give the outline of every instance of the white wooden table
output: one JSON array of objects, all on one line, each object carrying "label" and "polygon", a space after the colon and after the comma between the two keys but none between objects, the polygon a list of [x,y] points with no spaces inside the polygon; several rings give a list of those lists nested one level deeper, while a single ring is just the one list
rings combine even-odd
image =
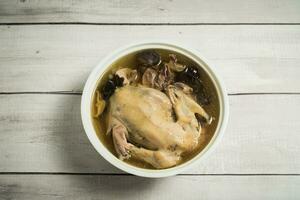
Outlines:
[{"label": "white wooden table", "polygon": [[[0,200],[23,199],[29,200],[42,199],[126,199],[130,200],[143,199],[283,199],[300,199],[300,4],[298,0],[279,1],[275,0],[252,0],[248,1],[232,0],[217,1],[193,0],[189,1],[169,0],[142,1],[136,0],[119,1],[115,0],[67,0],[63,1],[23,0],[0,0]],[[230,102],[230,118],[228,127],[222,141],[213,153],[191,170],[174,177],[162,179],[146,179],[125,174],[108,163],[98,155],[89,142],[83,130],[80,117],[80,101],[83,85],[92,68],[106,55],[116,48],[143,39],[165,39],[177,41],[193,47],[213,62],[226,84]]]}]

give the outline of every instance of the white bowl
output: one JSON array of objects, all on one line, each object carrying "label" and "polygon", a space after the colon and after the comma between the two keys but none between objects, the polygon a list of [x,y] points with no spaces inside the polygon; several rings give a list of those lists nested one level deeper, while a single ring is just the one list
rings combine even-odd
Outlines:
[{"label": "white bowl", "polygon": [[[227,125],[229,110],[227,95],[223,84],[213,68],[203,58],[199,56],[199,52],[195,51],[190,48],[163,42],[149,42],[145,43],[133,44],[115,51],[101,61],[95,68],[89,76],[86,82],[83,92],[81,104],[81,112],[82,122],[86,133],[90,141],[99,154],[116,167],[124,171],[138,176],[155,178],[160,177],[165,177],[175,175],[187,170],[189,168],[193,166],[205,157],[212,150],[213,150],[223,134]],[[220,112],[219,121],[215,133],[207,146],[198,154],[190,160],[184,163],[174,167],[166,169],[162,169],[156,170],[139,168],[128,164],[120,160],[111,153],[102,143],[95,132],[92,122],[91,107],[93,91],[95,90],[98,79],[106,69],[108,67],[115,61],[124,56],[133,52],[149,48],[158,49],[165,49],[178,52],[190,58],[202,67],[210,77],[216,88],[220,104]]]}]

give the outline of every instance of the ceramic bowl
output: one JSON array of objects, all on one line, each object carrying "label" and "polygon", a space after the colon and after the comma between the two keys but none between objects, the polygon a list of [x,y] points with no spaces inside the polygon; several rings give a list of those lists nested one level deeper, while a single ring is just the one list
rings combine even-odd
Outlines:
[{"label": "ceramic bowl", "polygon": [[[155,178],[160,177],[165,177],[175,175],[183,172],[188,173],[188,170],[210,153],[216,147],[225,130],[227,123],[229,111],[227,94],[223,84],[212,65],[207,62],[199,52],[191,48],[176,44],[160,42],[145,42],[130,45],[119,49],[113,52],[105,58],[96,66],[87,79],[83,92],[81,104],[81,110],[82,122],[87,136],[91,143],[100,155],[113,165],[118,168],[128,173],[144,177],[151,177]],[[93,126],[92,121],[91,106],[93,93],[97,86],[97,82],[101,76],[109,66],[117,60],[129,54],[144,49],[164,49],[174,51],[184,55],[191,59],[204,69],[211,79],[216,88],[220,106],[220,113],[218,125],[212,138],[206,147],[194,157],[190,160],[177,166],[166,169],[152,170],[154,169],[145,169],[134,166],[120,160],[107,149],[98,137]]]}]

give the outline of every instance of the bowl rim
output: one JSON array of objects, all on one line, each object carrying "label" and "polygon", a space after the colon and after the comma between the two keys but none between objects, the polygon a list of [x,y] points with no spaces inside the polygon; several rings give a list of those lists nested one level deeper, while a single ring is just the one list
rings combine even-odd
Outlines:
[{"label": "bowl rim", "polygon": [[[125,172],[135,175],[145,177],[153,178],[166,177],[176,175],[192,167],[197,163],[208,155],[217,145],[220,141],[223,135],[227,125],[229,113],[228,96],[222,79],[218,76],[216,71],[202,55],[199,51],[185,45],[173,42],[165,42],[157,41],[151,42],[145,41],[147,42],[139,42],[127,45],[123,47],[119,48],[108,55],[100,61],[90,74],[85,84],[82,95],[81,102],[81,114],[82,122],[86,135],[93,146],[100,155],[111,164]],[[191,159],[177,166],[165,169],[146,169],[137,167],[120,160],[109,151],[100,140],[97,135],[92,123],[91,106],[92,100],[92,96],[99,78],[113,62],[124,56],[133,52],[145,49],[150,49],[153,48],[160,48],[170,50],[181,53],[200,65],[209,76],[216,88],[220,105],[220,115],[218,124],[215,132],[209,143],[208,143],[204,149]]]}]

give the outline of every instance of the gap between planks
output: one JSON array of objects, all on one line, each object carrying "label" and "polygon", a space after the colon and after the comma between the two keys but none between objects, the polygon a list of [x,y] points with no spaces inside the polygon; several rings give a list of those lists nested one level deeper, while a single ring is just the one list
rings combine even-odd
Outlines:
[{"label": "gap between planks", "polygon": [[19,25],[23,26],[28,25],[26,26],[37,25],[94,25],[98,26],[96,25],[106,26],[104,25],[111,26],[192,26],[190,25],[201,26],[203,25],[208,26],[215,26],[217,25],[222,26],[226,25],[231,26],[238,26],[257,25],[261,26],[276,25],[300,25],[300,23],[249,23],[99,23],[79,22],[27,22],[21,23],[0,23],[0,26],[8,26],[6,25],[15,26],[19,26]]},{"label": "gap between planks", "polygon": [[[124,173],[80,173],[60,172],[0,172],[0,176],[3,175],[81,175],[86,176],[86,175],[105,176],[133,176],[135,175]],[[183,173],[181,174],[176,175],[179,176],[300,176],[300,174],[298,173],[293,173],[289,174],[285,173],[265,173],[247,174],[236,173],[238,174],[233,173],[217,174],[192,174],[187,174]]]}]

